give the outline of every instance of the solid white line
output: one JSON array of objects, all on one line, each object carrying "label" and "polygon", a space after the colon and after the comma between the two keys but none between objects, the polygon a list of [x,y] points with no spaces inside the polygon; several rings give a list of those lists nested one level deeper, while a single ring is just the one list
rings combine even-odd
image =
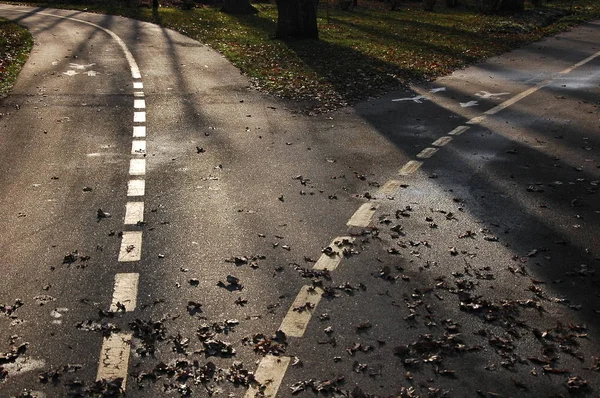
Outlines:
[{"label": "solid white line", "polygon": [[145,100],[141,99],[134,99],[134,108],[137,109],[145,109],[146,107]]},{"label": "solid white line", "polygon": [[412,174],[418,170],[424,162],[413,160],[411,160],[404,165],[399,172],[399,175],[404,176],[406,176]]},{"label": "solid white line", "polygon": [[466,131],[471,127],[467,126],[466,126],[462,125],[464,126],[459,126],[454,129],[450,132],[447,134],[452,136],[456,136],[460,135]]},{"label": "solid white line", "polygon": [[146,112],[134,112],[134,117],[133,122],[136,123],[145,123],[146,121]]},{"label": "solid white line", "polygon": [[[323,290],[317,287],[315,288],[307,285],[302,287],[283,320],[279,329],[284,332],[286,336],[297,337],[302,337],[312,316],[312,312],[316,307],[322,296]],[[298,310],[298,308],[304,308],[303,310]],[[305,308],[310,306],[312,308]]]},{"label": "solid white line", "polygon": [[146,154],[146,141],[144,140],[134,140],[133,142],[132,140],[132,145],[131,154],[134,155],[142,155]]},{"label": "solid white line", "polygon": [[129,179],[128,184],[127,196],[144,196],[145,192],[145,180],[130,180]]},{"label": "solid white line", "polygon": [[430,158],[434,154],[440,149],[436,148],[429,147],[422,150],[419,154],[415,155],[419,158],[425,159]]},{"label": "solid white line", "polygon": [[331,271],[337,268],[344,256],[343,252],[344,248],[337,245],[346,240],[352,243],[355,239],[352,237],[337,237],[331,243],[329,247],[333,249],[333,255],[322,254],[319,259],[315,264],[313,268],[316,270],[327,270]]},{"label": "solid white line", "polygon": [[396,180],[388,180],[376,193],[376,197],[391,195],[395,194],[400,187],[401,183],[400,181]]},{"label": "solid white line", "polygon": [[261,360],[255,373],[255,378],[261,386],[250,386],[244,397],[247,398],[255,398],[260,391],[261,397],[270,398],[275,398],[284,376],[291,360],[291,357],[267,355],[261,359]]},{"label": "solid white line", "polygon": [[141,259],[142,237],[142,231],[123,231],[123,234],[120,249],[118,260],[120,262],[127,262],[138,261]]},{"label": "solid white line", "polygon": [[130,162],[129,174],[132,175],[145,175],[146,169],[146,160],[144,159],[131,159]]},{"label": "solid white line", "polygon": [[375,212],[377,205],[370,203],[363,203],[359,208],[352,216],[348,222],[347,221],[347,226],[363,227],[367,227],[370,223],[372,217]]},{"label": "solid white line", "polygon": [[[115,278],[113,297],[112,302],[110,307],[110,311],[116,312],[123,309],[128,312],[136,310],[139,279],[139,273],[116,273]],[[124,306],[120,309],[120,305]]]},{"label": "solid white line", "polygon": [[99,365],[97,373],[96,380],[111,380],[122,377],[123,381],[121,387],[124,391],[126,384],[130,352],[131,349],[130,344],[132,337],[132,333],[113,333],[103,339],[103,343],[101,348]]},{"label": "solid white line", "polygon": [[133,82],[133,88],[136,89],[143,89],[143,83],[141,82]]},{"label": "solid white line", "polygon": [[133,137],[136,138],[145,138],[146,136],[146,127],[144,126],[133,126]]},{"label": "solid white line", "polygon": [[126,211],[124,221],[124,225],[134,225],[139,222],[143,222],[144,218],[144,202],[126,202]]},{"label": "solid white line", "polygon": [[452,137],[448,136],[444,136],[439,138],[431,144],[434,146],[441,147],[446,145],[450,142],[452,141]]}]

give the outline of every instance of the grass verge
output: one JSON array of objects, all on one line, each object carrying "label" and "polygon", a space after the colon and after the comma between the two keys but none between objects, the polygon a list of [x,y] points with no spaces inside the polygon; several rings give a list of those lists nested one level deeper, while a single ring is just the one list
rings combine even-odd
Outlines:
[{"label": "grass verge", "polygon": [[230,15],[220,12],[218,7],[204,6],[188,11],[172,7],[162,7],[156,12],[144,7],[126,8],[123,2],[102,2],[90,4],[43,4],[126,16],[156,23],[178,31],[210,46],[223,54],[246,75],[250,77],[256,88],[279,97],[302,101],[314,111],[323,111],[333,109],[394,90],[410,82],[428,80],[489,57],[510,50],[592,19],[600,18],[600,3],[596,0],[554,0],[543,8],[528,8],[525,12],[514,15],[480,14],[471,6],[448,8],[438,5],[434,12],[423,11],[421,3],[402,3],[398,11],[390,11],[386,3],[374,0],[359,0],[359,6],[348,12],[331,8],[327,10],[323,3],[319,10],[320,41],[282,41],[273,39],[276,25],[277,11],[275,4],[256,4],[259,14],[244,16]]},{"label": "grass verge", "polygon": [[33,41],[30,33],[25,28],[0,17],[0,98],[4,97],[11,89],[23,65],[27,59],[30,51],[33,45]]}]

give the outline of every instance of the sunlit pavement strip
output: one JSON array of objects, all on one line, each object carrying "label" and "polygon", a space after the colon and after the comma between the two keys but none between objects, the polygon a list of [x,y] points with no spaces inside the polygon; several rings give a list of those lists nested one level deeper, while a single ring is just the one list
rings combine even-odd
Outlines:
[{"label": "sunlit pavement strip", "polygon": [[109,311],[116,312],[123,309],[128,312],[135,310],[137,303],[137,296],[139,280],[139,273],[119,273],[115,275],[115,282],[112,302]]},{"label": "sunlit pavement strip", "polygon": [[104,379],[111,380],[118,378],[124,379],[121,386],[124,391],[127,377],[130,352],[130,341],[133,335],[129,333],[114,333],[104,338],[100,354],[100,361],[96,379],[100,380]]},{"label": "sunlit pavement strip", "polygon": [[[291,357],[266,355],[266,356],[262,358],[255,373],[255,378],[261,385],[265,386],[261,393],[261,397],[271,398],[275,397],[291,360]],[[250,386],[245,395],[245,398],[254,398],[259,392],[259,387],[255,386]]]},{"label": "sunlit pavement strip", "polygon": [[359,208],[353,215],[347,223],[348,226],[363,227],[367,227],[370,223],[373,216],[378,206],[372,203],[365,203],[359,207]]},{"label": "sunlit pavement strip", "polygon": [[323,290],[317,287],[315,288],[307,285],[302,287],[283,320],[279,330],[283,331],[287,336],[296,337],[302,337],[312,316],[312,312],[320,301],[323,293]]},{"label": "sunlit pavement strip", "polygon": [[314,266],[313,269],[318,270],[328,270],[330,271],[335,270],[343,258],[344,256],[343,252],[344,248],[337,245],[344,241],[353,242],[355,239],[352,237],[338,237],[332,241],[329,247],[333,250],[333,254],[331,256],[324,253],[321,255],[319,259]]}]

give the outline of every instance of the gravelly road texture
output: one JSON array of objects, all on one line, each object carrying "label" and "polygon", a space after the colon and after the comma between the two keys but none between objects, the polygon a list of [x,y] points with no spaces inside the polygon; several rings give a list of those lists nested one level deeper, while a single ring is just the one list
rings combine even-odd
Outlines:
[{"label": "gravelly road texture", "polygon": [[504,397],[598,396],[600,385],[598,266],[600,262],[600,156],[600,23],[592,23],[426,84],[335,112],[312,117],[304,116],[295,106],[249,90],[247,80],[218,54],[203,45],[158,26],[111,16],[1,5],[0,14],[26,25],[36,39],[35,47],[12,92],[0,105],[0,396],[112,396],[124,390],[129,397],[193,396]]}]

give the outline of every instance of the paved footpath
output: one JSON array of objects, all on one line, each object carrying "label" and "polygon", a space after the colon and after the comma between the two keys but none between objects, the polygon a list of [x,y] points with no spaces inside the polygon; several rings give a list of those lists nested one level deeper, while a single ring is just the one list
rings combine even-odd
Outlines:
[{"label": "paved footpath", "polygon": [[473,397],[597,395],[600,383],[598,266],[600,262],[600,156],[600,22],[595,22],[468,68],[430,83],[317,117],[302,116],[292,105],[250,90],[248,81],[219,54],[195,41],[154,25],[117,17],[70,11],[0,5],[0,15],[20,22],[34,34],[35,46],[11,94],[0,102],[0,292],[0,396],[94,396],[122,389],[131,397],[228,395],[234,397],[310,395]]}]

